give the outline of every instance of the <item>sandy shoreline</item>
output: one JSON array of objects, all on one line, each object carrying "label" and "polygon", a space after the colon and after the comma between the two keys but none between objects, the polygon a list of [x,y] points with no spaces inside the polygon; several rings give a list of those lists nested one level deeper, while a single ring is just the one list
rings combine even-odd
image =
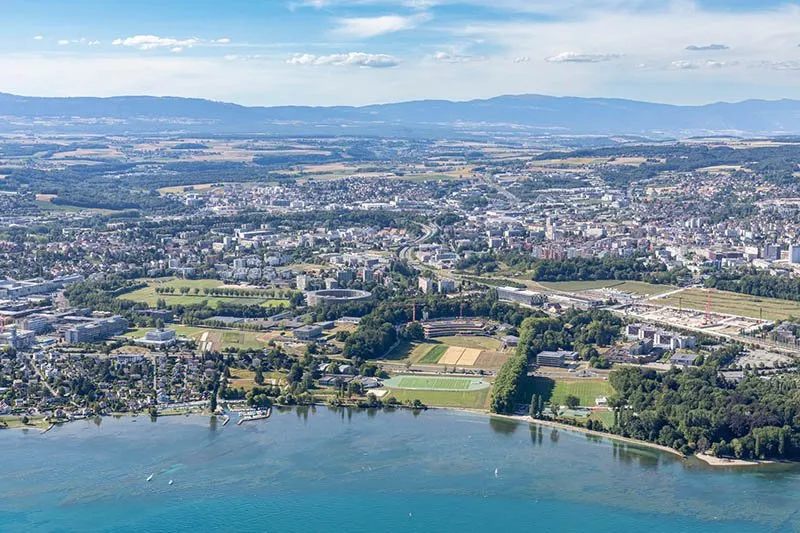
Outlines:
[{"label": "sandy shoreline", "polygon": [[776,464],[776,461],[766,460],[744,460],[728,458],[723,458],[699,453],[694,456],[699,460],[711,466],[730,467],[737,467],[760,466],[772,464]]}]

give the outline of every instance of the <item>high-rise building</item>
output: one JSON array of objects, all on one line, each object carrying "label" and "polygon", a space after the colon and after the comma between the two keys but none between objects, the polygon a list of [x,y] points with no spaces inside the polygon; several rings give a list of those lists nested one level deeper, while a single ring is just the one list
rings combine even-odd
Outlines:
[{"label": "high-rise building", "polygon": [[298,291],[304,291],[308,290],[308,276],[303,274],[296,276],[296,287]]}]

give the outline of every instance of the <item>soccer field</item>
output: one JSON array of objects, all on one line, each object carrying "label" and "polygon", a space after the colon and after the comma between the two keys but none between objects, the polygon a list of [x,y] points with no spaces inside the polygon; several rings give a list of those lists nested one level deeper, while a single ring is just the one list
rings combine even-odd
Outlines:
[{"label": "soccer field", "polygon": [[414,377],[404,377],[399,380],[398,387],[402,388],[411,389],[444,390],[465,390],[469,389],[472,380],[468,379],[452,378]]}]

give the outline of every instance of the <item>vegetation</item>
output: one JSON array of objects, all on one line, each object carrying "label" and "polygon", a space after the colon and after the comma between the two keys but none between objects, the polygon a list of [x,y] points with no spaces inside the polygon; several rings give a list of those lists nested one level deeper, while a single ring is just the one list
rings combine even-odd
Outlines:
[{"label": "vegetation", "polygon": [[529,404],[532,391],[527,372],[529,363],[535,360],[537,354],[545,350],[572,349],[589,354],[590,350],[584,348],[594,344],[602,346],[608,345],[619,335],[622,324],[621,320],[608,312],[595,310],[581,311],[571,309],[558,318],[529,318],[524,321],[520,330],[520,340],[516,351],[501,368],[495,380],[491,403],[492,412],[508,414],[513,413],[518,403]]},{"label": "vegetation", "polygon": [[626,368],[613,372],[609,378],[617,394],[611,401],[616,413],[616,433],[668,446],[687,454],[697,451],[743,459],[800,459],[800,381],[797,376],[777,376],[767,380],[750,374],[737,385],[726,382],[718,373],[716,364],[706,364],[702,368],[674,369],[662,374],[649,370]]}]

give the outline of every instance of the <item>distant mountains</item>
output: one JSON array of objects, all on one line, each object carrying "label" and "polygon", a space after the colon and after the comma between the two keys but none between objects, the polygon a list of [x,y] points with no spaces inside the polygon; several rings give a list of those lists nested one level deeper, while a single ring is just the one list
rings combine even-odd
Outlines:
[{"label": "distant mountains", "polygon": [[71,133],[120,134],[126,133],[261,134],[290,135],[393,135],[407,137],[432,137],[457,136],[472,137],[513,135],[624,135],[660,138],[712,135],[800,135],[800,101],[790,100],[771,101],[751,100],[738,103],[719,103],[701,106],[677,106],[618,99],[561,97],[534,95],[507,96],[462,102],[427,100],[358,107],[251,107],[200,99],[140,96],[101,98],[57,98],[27,97],[0,93],[0,132]]}]

